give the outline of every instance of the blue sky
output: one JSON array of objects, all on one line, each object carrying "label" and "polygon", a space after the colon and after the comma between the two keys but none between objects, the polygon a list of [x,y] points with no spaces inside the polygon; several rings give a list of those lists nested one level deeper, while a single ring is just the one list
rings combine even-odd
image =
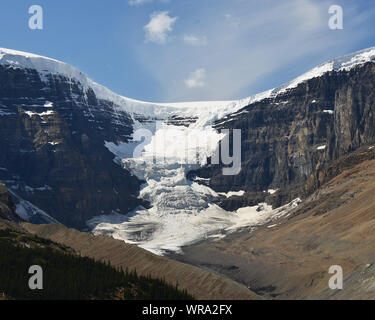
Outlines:
[{"label": "blue sky", "polygon": [[[0,13],[0,47],[26,51],[51,57],[71,64],[88,74],[91,78],[118,93],[136,99],[161,102],[203,100],[228,100],[242,98],[275,87],[332,58],[375,45],[375,3],[367,0],[261,0],[94,0],[68,0],[62,1],[40,0],[2,0],[2,9]],[[329,7],[334,4],[342,6],[344,13],[344,30],[332,30],[328,28]],[[32,30],[28,28],[29,10],[30,5],[41,5],[44,12],[44,30]]]}]

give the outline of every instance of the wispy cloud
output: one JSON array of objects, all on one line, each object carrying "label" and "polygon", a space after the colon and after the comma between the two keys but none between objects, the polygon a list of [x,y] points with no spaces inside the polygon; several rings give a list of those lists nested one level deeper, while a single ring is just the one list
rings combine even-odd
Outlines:
[{"label": "wispy cloud", "polygon": [[167,42],[168,33],[172,32],[174,25],[178,18],[179,17],[170,17],[168,11],[163,11],[161,12],[155,12],[150,15],[150,20],[148,24],[144,28],[146,35],[146,42],[153,42],[159,44],[163,44]]},{"label": "wispy cloud", "polygon": [[[236,0],[229,2],[225,0],[217,0],[217,6],[214,13],[210,6],[201,5],[198,12],[194,4],[184,5],[179,12],[178,7],[170,6],[179,17],[179,22],[174,31],[175,37],[180,37],[183,41],[174,41],[166,48],[150,51],[149,49],[140,47],[137,53],[139,61],[149,72],[159,89],[161,99],[165,101],[234,99],[244,97],[279,85],[292,79],[320,63],[332,58],[361,48],[359,45],[362,40],[375,32],[366,27],[375,16],[374,12],[363,12],[348,0],[343,0],[345,24],[344,30],[332,31],[328,27],[330,1],[296,0],[265,0],[261,2]],[[192,69],[197,71],[197,62],[203,72],[192,73]],[[193,77],[200,74],[202,78],[197,80]],[[159,42],[165,42],[165,38],[161,37]]]},{"label": "wispy cloud", "polygon": [[204,36],[200,37],[193,34],[185,34],[183,37],[183,39],[186,44],[194,46],[205,45],[207,44],[207,38]]},{"label": "wispy cloud", "polygon": [[200,68],[191,73],[189,76],[185,81],[185,85],[189,88],[193,88],[204,87],[205,85],[206,70],[204,68]]},{"label": "wispy cloud", "polygon": [[153,2],[153,0],[129,0],[128,4],[132,6],[136,6],[143,5],[144,4]]},{"label": "wispy cloud", "polygon": [[[153,0],[130,0],[128,1],[129,5],[134,6],[140,6],[148,3],[152,3],[155,1]],[[158,0],[158,2],[163,3],[168,3],[172,0]]]}]

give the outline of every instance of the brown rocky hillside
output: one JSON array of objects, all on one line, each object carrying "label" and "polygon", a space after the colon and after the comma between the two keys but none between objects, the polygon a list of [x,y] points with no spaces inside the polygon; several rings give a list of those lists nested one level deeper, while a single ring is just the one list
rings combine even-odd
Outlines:
[{"label": "brown rocky hillside", "polygon": [[[310,178],[306,186],[306,190],[316,190],[288,218],[278,221],[277,225],[264,226],[251,233],[247,232],[232,235],[220,241],[199,244],[184,248],[184,256],[180,257],[181,260],[206,267],[221,273],[248,286],[255,292],[267,298],[290,299],[375,299],[374,271],[375,265],[375,150],[374,146],[368,146],[333,163]],[[344,290],[334,291],[328,288],[329,275],[328,270],[331,265],[341,265],[344,273]]]},{"label": "brown rocky hillside", "polygon": [[150,275],[156,278],[164,278],[170,283],[174,284],[178,283],[180,289],[185,289],[197,299],[244,299],[260,299],[260,297],[253,293],[244,286],[231,280],[202,269],[186,264],[155,255],[141,248],[104,236],[95,236],[69,229],[61,225],[52,224],[48,225],[35,225],[24,223],[23,227],[28,231],[39,236],[70,247],[82,255],[104,261],[109,261],[113,266],[131,270],[136,269],[138,274],[143,275]]}]

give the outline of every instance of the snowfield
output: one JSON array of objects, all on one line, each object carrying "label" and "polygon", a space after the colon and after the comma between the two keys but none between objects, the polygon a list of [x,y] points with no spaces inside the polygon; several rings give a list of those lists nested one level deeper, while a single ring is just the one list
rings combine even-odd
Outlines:
[{"label": "snowfield", "polygon": [[[92,88],[98,98],[114,102],[122,110],[133,116],[134,124],[133,141],[126,143],[115,141],[104,141],[105,146],[115,155],[114,161],[145,182],[140,191],[139,197],[148,201],[153,206],[149,209],[139,207],[131,212],[114,212],[94,218],[87,222],[94,234],[106,234],[130,243],[136,244],[148,250],[161,255],[169,251],[179,252],[182,246],[204,239],[218,239],[229,233],[245,228],[251,229],[267,223],[274,222],[270,227],[277,228],[276,220],[289,214],[290,210],[299,205],[299,198],[281,208],[273,209],[266,204],[240,209],[234,212],[228,212],[214,204],[220,197],[241,196],[245,191],[233,191],[226,194],[218,194],[208,187],[186,179],[186,173],[205,164],[207,157],[211,156],[224,136],[211,127],[214,121],[222,119],[226,116],[238,112],[249,112],[240,110],[257,101],[277,96],[305,81],[322,75],[327,72],[349,70],[354,67],[375,60],[375,47],[324,63],[290,82],[279,87],[244,99],[232,101],[215,101],[172,103],[153,103],[134,100],[118,95],[89,79],[84,73],[73,67],[59,61],[32,54],[0,48],[0,64],[15,68],[36,69],[44,80],[46,74],[58,74],[79,82],[85,90]],[[188,127],[169,125],[164,121],[174,116],[198,119]],[[138,114],[151,121],[141,123],[136,120]],[[23,204],[18,209],[20,215],[26,215]],[[46,101],[44,106],[51,109],[54,103]],[[324,150],[326,146],[320,146],[317,150]],[[270,194],[277,190],[267,190]]]}]

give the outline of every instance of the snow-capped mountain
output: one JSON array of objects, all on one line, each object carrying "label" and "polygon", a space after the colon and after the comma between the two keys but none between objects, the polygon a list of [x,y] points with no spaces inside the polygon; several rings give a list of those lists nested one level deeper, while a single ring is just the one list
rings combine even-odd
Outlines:
[{"label": "snow-capped mountain", "polygon": [[0,64],[8,67],[29,69],[37,71],[41,78],[47,81],[50,75],[60,75],[80,83],[84,92],[88,92],[91,88],[98,99],[110,101],[123,110],[131,114],[152,117],[167,118],[174,115],[189,117],[195,117],[202,114],[209,120],[215,120],[223,118],[226,115],[235,112],[244,107],[261,100],[274,97],[296,87],[301,83],[314,78],[319,77],[328,72],[348,71],[355,67],[375,60],[375,46],[326,62],[291,81],[276,88],[240,100],[226,101],[204,101],[169,103],[160,103],[146,102],[124,97],[113,92],[107,88],[91,80],[86,74],[72,66],[57,60],[29,53],[8,49],[0,48]]},{"label": "snow-capped mountain", "polygon": [[[0,168],[0,178],[20,197],[29,201],[62,223],[81,228],[87,223],[94,233],[104,233],[142,246],[147,249],[161,254],[169,250],[178,251],[181,246],[209,237],[217,238],[240,228],[252,228],[286,215],[301,200],[293,200],[304,194],[298,187],[320,166],[361,145],[371,141],[375,138],[372,110],[375,47],[324,63],[283,86],[241,100],[226,101],[171,103],[153,103],[134,100],[116,94],[89,79],[86,75],[73,67],[59,61],[31,54],[0,48]],[[241,129],[242,167],[241,174],[223,177],[221,165],[209,166],[208,161],[225,135],[221,133],[221,129]]]}]

